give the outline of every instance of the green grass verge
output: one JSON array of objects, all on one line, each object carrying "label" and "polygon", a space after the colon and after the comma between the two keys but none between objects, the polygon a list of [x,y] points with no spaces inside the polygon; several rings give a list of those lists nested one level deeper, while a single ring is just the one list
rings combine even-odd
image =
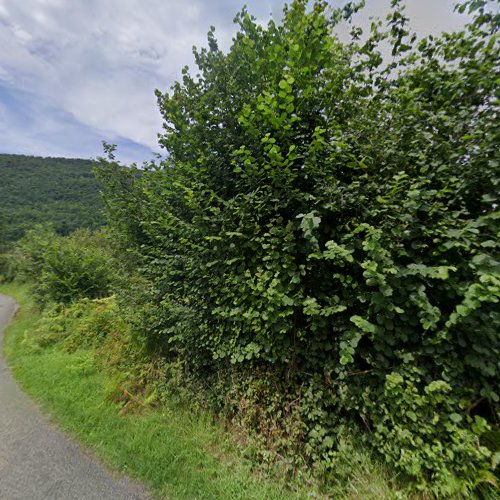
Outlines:
[{"label": "green grass verge", "polygon": [[[60,349],[57,344],[46,348],[36,348],[30,340],[40,315],[30,297],[27,287],[14,284],[1,284],[0,293],[15,297],[21,307],[15,319],[5,332],[4,352],[15,376],[22,386],[61,427],[92,449],[96,455],[111,467],[145,483],[158,497],[180,499],[253,499],[311,498],[323,495],[311,491],[312,487],[300,483],[300,478],[288,483],[281,480],[260,475],[254,471],[249,460],[245,459],[230,433],[226,432],[206,415],[193,413],[178,407],[165,405],[138,415],[120,415],[116,405],[106,395],[107,375],[96,369],[93,352],[84,350],[69,352]],[[386,477],[373,466],[368,458],[361,453],[352,459],[358,462],[358,474],[340,491],[330,491],[330,497],[339,498],[387,499],[396,496]]]}]

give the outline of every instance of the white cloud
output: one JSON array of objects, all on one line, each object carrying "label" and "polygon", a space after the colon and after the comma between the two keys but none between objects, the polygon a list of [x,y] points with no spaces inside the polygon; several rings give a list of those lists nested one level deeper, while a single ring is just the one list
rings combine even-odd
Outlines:
[{"label": "white cloud", "polygon": [[[3,48],[0,58],[0,80],[14,82],[17,89],[36,93],[58,103],[60,107],[81,122],[108,136],[123,136],[152,148],[156,148],[156,133],[161,130],[161,120],[156,107],[154,88],[167,89],[178,76],[183,65],[192,61],[191,52],[193,44],[204,45],[210,19],[206,3],[153,0],[142,2],[138,0],[82,1],[62,1],[4,0],[0,5],[3,20],[0,29],[0,44]],[[225,30],[232,31],[230,24]]]},{"label": "white cloud", "polygon": [[[243,0],[184,0],[41,0],[0,0],[0,83],[48,102],[107,140],[122,136],[155,150],[157,142],[156,135],[161,129],[161,118],[157,110],[153,89],[167,90],[179,76],[182,66],[193,63],[191,51],[193,45],[204,46],[209,25],[214,25],[222,48],[228,48],[235,28],[232,24],[233,15],[242,7]],[[432,22],[432,30],[440,29],[436,24],[446,25],[453,0],[409,0],[409,12],[415,16],[420,27]],[[250,12],[255,14],[259,20],[266,20],[270,14],[280,15],[283,0],[255,0],[248,3]],[[367,0],[367,11],[375,13],[385,10],[389,0]],[[36,116],[33,120],[43,123],[44,116]]]}]

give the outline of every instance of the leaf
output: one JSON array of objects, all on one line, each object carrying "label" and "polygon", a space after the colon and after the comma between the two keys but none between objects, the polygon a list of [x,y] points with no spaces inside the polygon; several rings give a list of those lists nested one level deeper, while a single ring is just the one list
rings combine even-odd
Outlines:
[{"label": "leaf", "polygon": [[377,327],[364,318],[363,318],[359,316],[355,315],[350,318],[351,323],[352,322],[365,333],[375,333],[377,329]]},{"label": "leaf", "polygon": [[451,413],[449,416],[450,420],[455,423],[458,423],[462,421],[463,417],[460,415],[456,413]]}]

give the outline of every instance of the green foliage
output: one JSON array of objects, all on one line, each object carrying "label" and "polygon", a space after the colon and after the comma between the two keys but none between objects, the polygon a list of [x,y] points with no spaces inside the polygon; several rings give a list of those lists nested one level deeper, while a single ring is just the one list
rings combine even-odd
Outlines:
[{"label": "green foliage", "polygon": [[[15,296],[21,306],[18,314],[5,333],[5,353],[21,386],[30,394],[61,428],[77,438],[110,467],[142,482],[159,498],[192,499],[305,499],[310,497],[312,487],[296,482],[291,484],[278,477],[271,479],[256,473],[251,463],[242,456],[234,439],[205,413],[194,414],[187,408],[166,403],[150,405],[152,394],[139,392],[142,376],[150,382],[163,376],[156,366],[156,374],[150,367],[154,364],[136,351],[113,298],[93,301],[86,299],[70,305],[44,309],[41,314],[24,288],[15,283],[1,286],[1,293]],[[134,370],[133,376],[127,373],[125,384],[120,372]],[[48,338],[57,330],[58,340]],[[384,484],[381,479],[378,488],[384,490]],[[134,388],[131,381],[139,380]]]},{"label": "green foliage", "polygon": [[161,369],[161,360],[149,357],[134,340],[129,326],[123,317],[114,296],[100,299],[83,298],[68,305],[52,302],[45,308],[30,339],[31,347],[37,350],[49,348],[55,345],[58,349],[68,352],[87,350],[95,353],[94,367],[109,375],[106,391],[109,398],[118,404],[122,413],[139,410],[165,400],[163,386],[163,373]]},{"label": "green foliage", "polygon": [[0,177],[2,181],[0,188],[0,253],[3,246],[10,245],[37,224],[51,224],[58,234],[66,235],[80,228],[97,228],[103,224],[103,204],[99,194],[99,186],[91,171],[91,160],[85,160],[58,158],[44,158],[28,156],[0,154]]},{"label": "green foliage", "polygon": [[72,235],[64,243],[51,247],[45,256],[44,264],[40,278],[39,295],[58,302],[67,303],[85,297],[94,298],[108,296],[113,278],[113,271],[110,259],[99,246],[94,246],[94,238],[79,238]]},{"label": "green foliage", "polygon": [[113,245],[110,234],[103,230],[97,231],[79,230],[66,237],[56,235],[51,228],[41,226],[27,232],[15,246],[7,276],[12,276],[21,281],[32,281],[36,283],[35,292],[39,300],[43,303],[51,302],[68,303],[84,298],[96,298],[108,296],[120,270],[119,262],[113,257]]},{"label": "green foliage", "polygon": [[113,331],[120,331],[125,338],[126,333],[120,330],[128,330],[117,313],[117,307],[113,296],[102,299],[82,299],[69,305],[63,305],[59,303],[51,303],[44,309],[37,326],[33,339],[35,344],[41,347],[45,347],[53,343],[59,343],[66,349],[71,350],[80,348],[99,347],[105,338],[111,335]]},{"label": "green foliage", "polygon": [[[457,476],[480,482],[495,482],[494,475],[485,471],[485,463],[491,460],[491,452],[485,447],[481,445],[479,439],[489,428],[485,419],[479,416],[469,416],[454,400],[451,385],[442,380],[435,380],[421,389],[422,381],[416,369],[404,377],[399,373],[392,373],[387,375],[382,397],[372,400],[367,405],[375,423],[374,438],[380,447],[380,451],[392,462],[397,463],[402,472],[417,478],[432,476],[435,484],[427,485],[423,482],[419,485],[421,489],[429,488],[438,496],[446,496],[461,493],[466,496],[471,485],[457,480]],[[448,466],[453,462],[453,472]]]},{"label": "green foliage", "polygon": [[12,255],[8,253],[0,253],[0,283],[7,281],[8,283],[14,279],[14,275],[11,271],[13,268]]},{"label": "green foliage", "polygon": [[21,282],[25,282],[29,281],[34,282],[40,278],[44,265],[46,255],[50,248],[58,241],[58,237],[50,225],[37,225],[32,229],[28,230],[9,254],[6,254],[6,267],[5,276],[9,282],[15,279]]},{"label": "green foliage", "polygon": [[[494,451],[480,444],[480,437],[499,422],[500,342],[498,240],[498,85],[499,79],[498,16],[488,10],[488,2],[464,2],[473,19],[462,31],[419,39],[409,32],[400,2],[394,2],[385,27],[376,20],[364,36],[354,26],[349,43],[341,43],[334,33],[337,23],[350,18],[354,6],[331,12],[323,2],[296,1],[286,8],[282,22],[261,26],[244,10],[235,18],[240,28],[227,55],[218,48],[213,29],[208,33],[209,47],[195,52],[199,73],[191,76],[187,68],[170,93],[156,92],[166,131],[159,141],[169,151],[169,159],[140,173],[119,167],[110,152],[109,161],[101,160],[97,173],[106,186],[109,214],[140,262],[140,273],[147,284],[125,297],[134,304],[138,331],[170,360],[182,359],[196,377],[206,378],[236,366],[245,374],[257,364],[283,376],[277,394],[285,388],[299,399],[308,458],[322,471],[332,466],[340,428],[362,423],[367,441],[397,470],[413,479],[415,485],[440,495],[467,494],[480,482],[494,483]],[[391,45],[393,58],[384,61],[383,46]]]},{"label": "green foliage", "polygon": [[0,211],[0,256],[5,250],[5,248],[7,239],[6,235],[7,229],[7,222],[5,214]]}]

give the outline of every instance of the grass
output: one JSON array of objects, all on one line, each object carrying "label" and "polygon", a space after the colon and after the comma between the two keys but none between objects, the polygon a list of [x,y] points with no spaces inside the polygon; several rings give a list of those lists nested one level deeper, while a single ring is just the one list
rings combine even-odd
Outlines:
[{"label": "grass", "polygon": [[97,368],[92,350],[64,351],[56,344],[44,348],[36,347],[32,339],[40,313],[31,300],[26,286],[14,284],[1,284],[0,293],[15,297],[21,307],[16,318],[5,332],[4,352],[16,378],[22,386],[61,427],[86,445],[109,466],[143,482],[160,498],[189,499],[279,499],[320,497],[378,499],[394,498],[395,494],[386,476],[361,453],[352,459],[357,462],[357,472],[349,483],[342,486],[342,490],[330,491],[328,495],[317,494],[310,485],[301,483],[299,478],[291,482],[257,473],[229,433],[203,413],[194,414],[178,406],[168,405],[145,411],[139,415],[131,414],[119,415],[119,407],[106,396],[110,377]]}]

